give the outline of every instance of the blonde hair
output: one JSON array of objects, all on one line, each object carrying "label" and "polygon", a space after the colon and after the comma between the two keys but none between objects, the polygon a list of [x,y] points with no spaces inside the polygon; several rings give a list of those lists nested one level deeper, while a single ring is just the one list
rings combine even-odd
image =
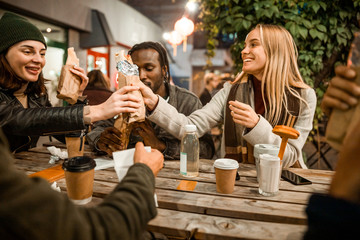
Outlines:
[{"label": "blonde hair", "polygon": [[307,103],[296,90],[295,90],[290,87],[305,88],[310,88],[304,82],[299,71],[297,61],[298,54],[296,45],[290,33],[283,27],[275,25],[268,25],[258,24],[254,29],[259,29],[260,35],[260,40],[266,55],[266,61],[264,69],[261,88],[262,88],[263,101],[265,102],[265,92],[268,99],[268,107],[265,103],[266,114],[266,118],[271,124],[276,125],[280,119],[282,109],[284,108],[288,113],[288,100],[285,92],[287,90],[301,102]]}]

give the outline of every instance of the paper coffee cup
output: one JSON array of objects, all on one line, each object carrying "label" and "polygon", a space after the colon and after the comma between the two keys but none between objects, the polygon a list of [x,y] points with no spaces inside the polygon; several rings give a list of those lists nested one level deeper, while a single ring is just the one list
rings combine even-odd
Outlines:
[{"label": "paper coffee cup", "polygon": [[67,150],[68,154],[68,158],[70,158],[78,156],[83,156],[84,154],[84,146],[85,138],[84,136],[76,135],[66,135],[65,137]]},{"label": "paper coffee cup", "polygon": [[94,177],[94,169],[96,165],[95,161],[91,157],[85,156],[79,156],[71,158],[65,160],[62,166],[65,171],[65,176],[67,188],[67,192],[68,196],[74,203],[79,204],[86,204],[92,200],[93,187]]},{"label": "paper coffee cup", "polygon": [[234,190],[235,180],[236,176],[236,172],[239,166],[238,162],[236,160],[223,158],[224,159],[217,159],[214,163],[215,172],[216,178],[216,188],[217,192],[222,193],[229,194],[233,192]]}]

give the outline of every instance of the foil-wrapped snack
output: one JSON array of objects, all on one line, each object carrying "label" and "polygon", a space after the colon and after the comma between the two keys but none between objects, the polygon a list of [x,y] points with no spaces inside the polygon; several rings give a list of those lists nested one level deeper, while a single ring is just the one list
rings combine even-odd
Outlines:
[{"label": "foil-wrapped snack", "polygon": [[[132,94],[140,98],[142,101],[141,103],[142,105],[137,112],[131,113],[123,113],[115,120],[114,127],[118,129],[122,133],[121,137],[121,141],[123,144],[123,149],[126,149],[129,142],[129,138],[133,127],[131,123],[137,122],[141,122],[145,120],[145,107],[143,99],[140,91],[138,90],[127,94]],[[118,84],[119,88],[126,86],[132,85],[136,85],[140,81],[139,77],[139,73],[137,65],[133,64],[132,60],[130,56],[124,54],[124,50],[120,52],[115,54],[115,59],[117,63],[118,77]]]},{"label": "foil-wrapped snack", "polygon": [[117,70],[126,76],[134,75],[138,76],[139,75],[138,66],[134,64],[132,64],[126,60],[122,60],[124,61],[117,62],[117,67],[116,65]]}]

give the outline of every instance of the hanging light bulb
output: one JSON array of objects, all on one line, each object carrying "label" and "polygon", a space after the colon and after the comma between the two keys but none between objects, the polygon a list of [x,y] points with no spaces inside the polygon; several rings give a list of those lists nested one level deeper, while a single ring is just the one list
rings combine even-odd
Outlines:
[{"label": "hanging light bulb", "polygon": [[176,56],[177,54],[177,45],[181,44],[181,43],[183,40],[183,38],[181,34],[176,31],[172,31],[170,34],[170,36],[168,40],[168,42],[172,45],[173,49],[173,56]]},{"label": "hanging light bulb", "polygon": [[194,29],[194,25],[193,21],[192,21],[186,17],[183,17],[175,23],[175,31],[176,31],[182,35],[183,37],[184,44],[183,45],[183,51],[186,52],[187,38],[187,36],[191,35],[193,33]]},{"label": "hanging light bulb", "polygon": [[195,12],[197,11],[199,6],[198,7],[198,3],[194,0],[189,0],[186,5],[185,7],[191,12]]},{"label": "hanging light bulb", "polygon": [[167,41],[168,41],[170,37],[170,33],[169,32],[165,32],[165,34],[164,32],[162,36],[163,38],[164,39]]}]

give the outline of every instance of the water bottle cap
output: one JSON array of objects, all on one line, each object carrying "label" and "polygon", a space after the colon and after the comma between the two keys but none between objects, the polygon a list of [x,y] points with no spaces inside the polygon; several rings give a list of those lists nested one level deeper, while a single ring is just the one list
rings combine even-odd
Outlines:
[{"label": "water bottle cap", "polygon": [[192,132],[196,131],[196,125],[185,125],[185,131],[188,132]]}]

